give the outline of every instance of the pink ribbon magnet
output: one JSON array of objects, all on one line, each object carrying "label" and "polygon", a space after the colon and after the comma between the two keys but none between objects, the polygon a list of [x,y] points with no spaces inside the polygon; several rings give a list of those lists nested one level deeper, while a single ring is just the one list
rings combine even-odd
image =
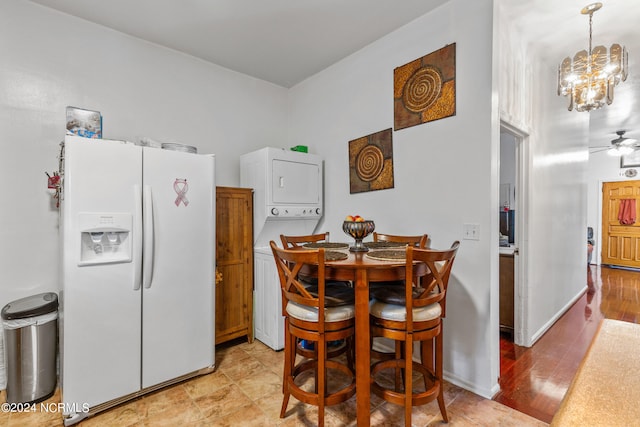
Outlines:
[{"label": "pink ribbon magnet", "polygon": [[179,206],[182,201],[185,207],[189,204],[189,200],[187,199],[186,194],[188,191],[188,185],[186,179],[179,179],[177,177],[173,185],[174,190],[177,194],[177,197],[174,202],[176,206]]}]

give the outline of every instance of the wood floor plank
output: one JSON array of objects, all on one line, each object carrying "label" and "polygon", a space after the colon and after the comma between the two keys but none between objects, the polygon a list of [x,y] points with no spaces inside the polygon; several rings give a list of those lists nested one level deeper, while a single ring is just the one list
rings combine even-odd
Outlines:
[{"label": "wood floor plank", "polygon": [[640,272],[603,267],[589,266],[587,274],[587,291],[532,347],[528,348],[515,345],[508,334],[501,334],[500,344],[501,366],[500,384],[501,390],[493,399],[498,402],[548,423],[552,420],[596,332],[598,325],[603,318],[615,319],[640,324]]}]

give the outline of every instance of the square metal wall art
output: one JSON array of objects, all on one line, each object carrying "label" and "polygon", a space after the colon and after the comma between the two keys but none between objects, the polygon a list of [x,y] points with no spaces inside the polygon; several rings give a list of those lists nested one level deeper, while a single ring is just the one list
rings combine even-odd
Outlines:
[{"label": "square metal wall art", "polygon": [[349,141],[350,194],[392,188],[394,187],[393,160],[392,135],[392,129],[391,128]]},{"label": "square metal wall art", "polygon": [[399,67],[394,70],[394,129],[397,130],[455,115],[456,111],[456,92],[455,77],[456,73],[455,60],[455,42],[423,57]]}]

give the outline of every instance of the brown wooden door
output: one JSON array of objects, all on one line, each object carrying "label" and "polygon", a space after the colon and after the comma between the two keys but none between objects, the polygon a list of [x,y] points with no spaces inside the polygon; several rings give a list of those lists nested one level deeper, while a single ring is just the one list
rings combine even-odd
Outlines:
[{"label": "brown wooden door", "polygon": [[[603,182],[602,243],[602,264],[640,268],[640,218],[638,218],[638,207],[640,207],[640,180],[612,182]],[[636,199],[636,210],[635,215],[637,221],[633,224],[622,224],[618,218],[622,199]]]},{"label": "brown wooden door", "polygon": [[514,254],[500,254],[499,257],[499,304],[500,330],[509,333],[513,338],[514,326]]},{"label": "brown wooden door", "polygon": [[253,245],[252,228],[253,224],[252,209],[252,189],[217,187],[216,208],[216,265],[219,275],[216,287],[216,344],[241,336],[247,336],[249,342],[253,342]]}]

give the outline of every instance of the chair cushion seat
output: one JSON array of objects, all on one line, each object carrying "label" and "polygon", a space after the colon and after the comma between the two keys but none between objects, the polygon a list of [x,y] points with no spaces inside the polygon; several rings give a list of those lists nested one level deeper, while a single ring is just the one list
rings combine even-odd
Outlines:
[{"label": "chair cushion seat", "polygon": [[[370,314],[380,319],[396,321],[406,321],[406,306],[404,305],[390,304],[374,299],[370,301]],[[422,307],[413,308],[413,321],[425,321],[435,319],[441,316],[442,310],[440,304],[436,303]]]},{"label": "chair cushion seat", "polygon": [[388,287],[393,286],[400,286],[404,287],[405,281],[403,280],[397,280],[393,281],[373,282],[369,282],[369,289],[372,290],[372,289]]},{"label": "chair cushion seat", "polygon": [[[317,277],[299,275],[299,281],[306,287],[315,286],[317,287],[318,280]],[[347,281],[342,281],[326,280],[325,283],[326,286],[335,286],[348,287],[352,287],[351,283]]]},{"label": "chair cushion seat", "polygon": [[[292,317],[300,320],[312,322],[318,322],[318,308],[303,305],[292,302],[288,302],[286,308],[287,313]],[[343,305],[336,307],[325,307],[325,322],[334,322],[347,320],[355,317],[355,307],[352,305]]]},{"label": "chair cushion seat", "polygon": [[[353,305],[355,302],[355,294],[353,288],[339,284],[331,284],[327,283],[325,287],[325,307],[336,307],[346,305]],[[315,297],[318,297],[318,289],[317,285],[311,285],[305,288],[309,293]]]},{"label": "chair cushion seat", "polygon": [[[382,302],[398,305],[405,305],[406,301],[405,294],[405,286],[390,285],[392,286],[377,286],[370,289],[370,295],[372,298]],[[420,287],[414,287],[412,291],[413,293],[413,297],[416,298],[420,296],[424,289]],[[430,295],[434,294],[433,290]]]}]

